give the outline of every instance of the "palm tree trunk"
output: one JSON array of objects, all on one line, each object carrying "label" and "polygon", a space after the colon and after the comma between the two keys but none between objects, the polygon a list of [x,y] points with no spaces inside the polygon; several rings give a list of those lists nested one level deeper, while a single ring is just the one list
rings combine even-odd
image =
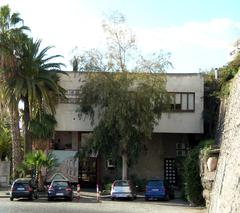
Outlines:
[{"label": "palm tree trunk", "polygon": [[32,146],[31,135],[29,129],[30,114],[29,111],[29,104],[27,98],[25,98],[24,101],[24,155],[28,154],[27,153],[32,151]]},{"label": "palm tree trunk", "polygon": [[11,106],[9,106],[10,118],[11,135],[12,139],[12,175],[14,179],[17,177],[16,167],[22,162],[22,156],[20,139],[20,135],[19,120],[19,113],[17,103],[14,104],[11,104]]}]

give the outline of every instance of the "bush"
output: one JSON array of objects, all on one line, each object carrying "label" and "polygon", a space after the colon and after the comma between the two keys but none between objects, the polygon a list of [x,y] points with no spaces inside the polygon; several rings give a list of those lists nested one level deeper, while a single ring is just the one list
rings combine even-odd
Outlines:
[{"label": "bush", "polygon": [[131,175],[130,179],[132,182],[133,186],[135,186],[138,193],[139,192],[144,192],[146,184],[146,179],[137,177],[136,175]]},{"label": "bush", "polygon": [[201,183],[199,168],[199,155],[202,149],[205,149],[213,144],[213,140],[207,140],[200,142],[200,144],[191,150],[189,152],[185,160],[184,161],[184,177],[183,175],[184,181],[184,188],[186,199],[191,203],[195,205],[200,205],[204,204],[204,200],[202,194],[203,189]]}]

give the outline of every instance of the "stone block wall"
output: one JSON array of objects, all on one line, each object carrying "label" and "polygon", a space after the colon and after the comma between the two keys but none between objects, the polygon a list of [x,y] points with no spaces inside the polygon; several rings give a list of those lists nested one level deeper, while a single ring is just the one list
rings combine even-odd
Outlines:
[{"label": "stone block wall", "polygon": [[[205,200],[206,207],[208,208],[210,203],[210,194],[211,194],[215,178],[216,172],[217,161],[219,156],[219,149],[215,148],[214,148],[207,153],[201,153],[199,157],[200,159],[200,173],[201,181],[203,188],[203,197]],[[214,161],[211,160],[214,159]]]},{"label": "stone block wall", "polygon": [[9,182],[10,172],[10,162],[8,161],[0,161],[0,187],[4,187],[8,186]]},{"label": "stone block wall", "polygon": [[231,84],[230,90],[230,94],[226,102],[227,104],[224,111],[224,120],[223,118],[220,125],[221,129],[218,137],[221,145],[220,150],[220,155],[217,168],[216,176],[212,191],[210,197],[210,204],[207,212],[212,213],[240,213],[240,148],[240,73],[238,73],[233,80]]}]

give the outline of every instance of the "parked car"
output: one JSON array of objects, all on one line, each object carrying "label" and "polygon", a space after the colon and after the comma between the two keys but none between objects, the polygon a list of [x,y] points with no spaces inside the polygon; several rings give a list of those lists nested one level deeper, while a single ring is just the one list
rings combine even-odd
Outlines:
[{"label": "parked car", "polygon": [[29,178],[19,178],[14,181],[11,187],[10,196],[10,200],[13,201],[15,197],[16,198],[28,198],[29,200],[33,200],[33,198],[37,199],[38,197],[37,185],[35,183],[33,179]]},{"label": "parked car", "polygon": [[120,198],[127,198],[132,200],[136,198],[136,195],[135,190],[131,184],[129,180],[115,180],[112,185],[111,188],[111,199],[114,200]]},{"label": "parked car", "polygon": [[174,197],[174,190],[173,186],[171,186],[167,181],[161,180],[157,180],[151,180],[147,181],[145,192],[145,200],[154,199],[158,199],[158,200],[162,199],[166,200],[173,199]]},{"label": "parked car", "polygon": [[73,190],[71,184],[68,180],[60,179],[57,179],[53,180],[48,188],[48,201],[50,201],[54,199],[66,199],[70,201],[74,200],[73,199]]}]

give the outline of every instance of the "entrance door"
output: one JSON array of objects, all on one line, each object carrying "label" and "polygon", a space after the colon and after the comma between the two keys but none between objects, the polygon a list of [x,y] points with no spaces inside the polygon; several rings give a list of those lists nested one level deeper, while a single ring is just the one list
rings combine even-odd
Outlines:
[{"label": "entrance door", "polygon": [[177,178],[175,160],[174,158],[168,158],[164,159],[164,179],[168,181],[171,184],[175,186],[177,185]]},{"label": "entrance door", "polygon": [[96,186],[97,178],[97,158],[90,157],[82,160],[80,160],[79,165],[79,181],[82,187],[94,187]]}]

